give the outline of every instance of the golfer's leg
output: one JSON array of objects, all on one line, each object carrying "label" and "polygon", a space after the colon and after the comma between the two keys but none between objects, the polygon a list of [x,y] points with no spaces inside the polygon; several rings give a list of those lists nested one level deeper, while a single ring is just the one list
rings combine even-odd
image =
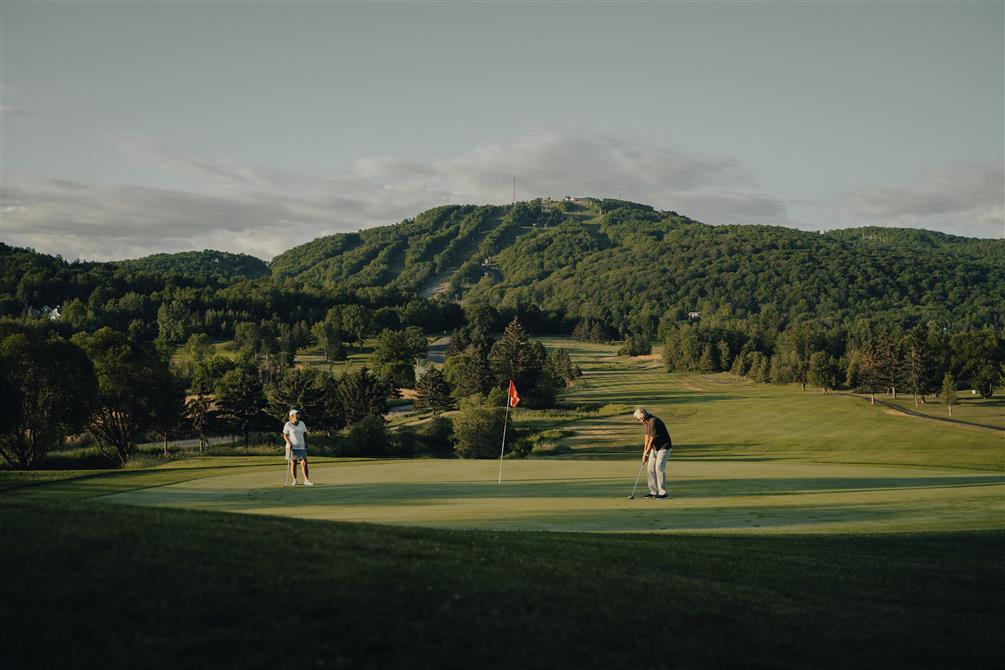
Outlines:
[{"label": "golfer's leg", "polygon": [[307,460],[303,459],[301,462],[302,471],[305,480],[309,478],[309,469]]},{"label": "golfer's leg", "polygon": [[296,479],[296,461],[292,459],[289,461],[290,471],[290,477],[294,482]]},{"label": "golfer's leg", "polygon": [[650,451],[646,467],[647,473],[647,481],[650,494],[657,495],[658,493],[656,478],[656,454],[655,450]]},{"label": "golfer's leg", "polygon": [[668,448],[659,450],[655,468],[656,472],[657,487],[659,490],[659,495],[667,495],[666,482],[666,468],[670,451]]}]

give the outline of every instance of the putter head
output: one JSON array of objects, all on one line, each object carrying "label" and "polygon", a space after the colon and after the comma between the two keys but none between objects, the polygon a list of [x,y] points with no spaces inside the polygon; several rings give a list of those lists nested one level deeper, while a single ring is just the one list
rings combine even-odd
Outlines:
[{"label": "putter head", "polygon": [[630,495],[628,498],[628,500],[630,500],[634,499],[634,495]]}]

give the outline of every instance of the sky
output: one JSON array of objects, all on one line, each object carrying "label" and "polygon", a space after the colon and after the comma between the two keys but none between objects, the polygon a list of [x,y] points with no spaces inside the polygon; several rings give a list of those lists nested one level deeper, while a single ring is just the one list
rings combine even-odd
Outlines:
[{"label": "sky", "polygon": [[111,260],[164,252],[211,248],[268,258],[316,237],[400,221],[439,204],[508,204],[517,178],[517,198],[578,196],[623,197],[714,224],[764,224],[818,230],[870,225],[923,228],[972,237],[1005,238],[1005,14],[1003,2],[369,2],[1,2],[0,11],[0,220],[2,241],[71,259]]}]

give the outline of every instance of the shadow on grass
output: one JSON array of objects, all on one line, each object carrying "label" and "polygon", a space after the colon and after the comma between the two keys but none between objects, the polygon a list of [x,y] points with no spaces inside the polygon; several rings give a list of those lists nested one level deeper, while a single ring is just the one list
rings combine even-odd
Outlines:
[{"label": "shadow on grass", "polygon": [[[532,480],[504,481],[502,486],[493,481],[326,484],[322,473],[315,473],[316,487],[309,489],[285,489],[280,486],[237,489],[162,487],[155,491],[128,492],[104,500],[145,505],[192,506],[229,511],[251,511],[264,512],[323,506],[352,508],[371,507],[379,508],[453,504],[465,501],[536,499],[618,499],[627,496],[638,468],[620,467],[608,478],[585,477],[556,480]],[[827,477],[740,479],[677,479],[670,470],[668,480],[674,498],[691,500],[772,496],[798,496],[826,493],[859,493],[998,486],[1005,484],[1005,476],[923,477],[865,477],[849,478]],[[764,508],[812,509],[812,505],[793,502]],[[832,505],[868,508],[876,503],[862,502]],[[727,508],[750,515],[747,507],[734,505]],[[599,509],[582,514],[607,514],[610,510]],[[703,516],[717,508],[700,507]],[[555,515],[571,513],[560,506]],[[501,507],[498,514],[505,515],[508,511]]]},{"label": "shadow on grass", "polygon": [[691,404],[746,399],[742,395],[706,392],[673,392],[663,391],[655,393],[640,389],[636,392],[624,393],[613,393],[607,388],[591,391],[586,391],[576,394],[576,400],[582,399],[587,402],[593,397],[600,397],[607,404],[644,404],[653,405],[666,403],[671,404]]},{"label": "shadow on grass", "polygon": [[534,527],[577,530],[583,532],[610,531],[638,532],[655,531],[720,530],[782,528],[810,525],[820,526],[820,532],[826,532],[827,524],[867,523],[895,523],[909,520],[911,510],[895,505],[879,505],[860,503],[813,505],[764,505],[738,508],[730,506],[691,508],[674,507],[677,496],[672,493],[667,501],[640,499],[626,501],[625,509],[601,510],[598,514],[580,510],[558,510],[552,514],[521,515],[514,519],[514,527]]}]

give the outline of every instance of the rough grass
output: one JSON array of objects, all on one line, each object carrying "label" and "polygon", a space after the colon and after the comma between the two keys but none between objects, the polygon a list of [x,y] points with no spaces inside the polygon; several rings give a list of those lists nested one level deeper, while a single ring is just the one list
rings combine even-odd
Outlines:
[{"label": "rough grass", "polygon": [[624,536],[439,531],[73,503],[35,503],[0,497],[6,548],[0,555],[0,568],[6,576],[0,616],[10,630],[30,625],[31,635],[9,635],[4,649],[6,667],[127,667],[172,668],[193,663],[210,667],[522,667],[987,667],[1005,651],[1000,633],[1005,537],[1002,532],[864,536],[831,535],[766,537]]}]

